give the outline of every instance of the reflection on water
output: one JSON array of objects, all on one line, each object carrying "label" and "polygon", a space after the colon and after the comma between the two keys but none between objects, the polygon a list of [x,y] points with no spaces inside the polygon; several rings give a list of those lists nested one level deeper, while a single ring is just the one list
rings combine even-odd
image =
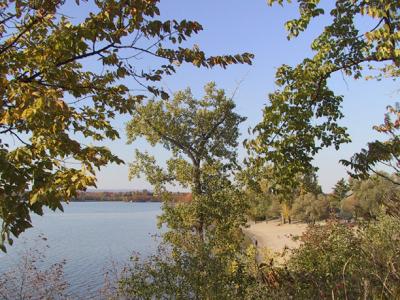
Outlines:
[{"label": "reflection on water", "polygon": [[52,263],[66,259],[67,263],[65,267],[65,277],[71,285],[71,292],[82,296],[95,293],[103,283],[103,274],[106,267],[113,261],[123,263],[128,262],[132,250],[143,255],[154,253],[157,243],[153,236],[159,232],[157,228],[157,217],[161,212],[160,203],[135,203],[113,202],[76,202],[65,205],[65,212],[46,212],[43,217],[33,216],[34,228],[27,231],[15,242],[14,246],[8,248],[8,254],[0,256],[0,272],[3,272],[16,263],[18,253],[24,248],[33,246],[37,237],[41,234],[47,238],[46,243],[50,246],[46,253],[47,263]]}]

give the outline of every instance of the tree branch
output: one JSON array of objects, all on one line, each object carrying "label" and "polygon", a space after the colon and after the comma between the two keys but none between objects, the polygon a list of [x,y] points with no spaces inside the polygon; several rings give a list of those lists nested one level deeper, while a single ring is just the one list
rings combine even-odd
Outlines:
[{"label": "tree branch", "polygon": [[[60,62],[55,65],[56,67],[60,67],[67,64],[72,62],[78,60],[85,58],[102,53],[103,52],[114,46],[114,43],[110,43],[102,48],[89,52],[79,55],[72,57],[64,61]],[[21,76],[16,79],[21,79],[21,80],[23,82],[30,82],[42,74],[43,73],[39,71],[32,75],[32,76],[25,78],[22,79],[21,78]]]}]

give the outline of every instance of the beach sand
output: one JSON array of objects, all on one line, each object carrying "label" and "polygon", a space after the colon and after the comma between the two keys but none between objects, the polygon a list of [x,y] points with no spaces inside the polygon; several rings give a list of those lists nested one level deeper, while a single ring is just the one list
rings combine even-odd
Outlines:
[{"label": "beach sand", "polygon": [[256,244],[259,249],[266,248],[274,252],[279,252],[283,251],[285,247],[291,249],[295,248],[299,246],[300,242],[299,240],[293,240],[293,237],[300,236],[304,233],[308,225],[304,223],[299,223],[285,224],[281,225],[279,220],[271,220],[271,221],[255,223],[249,225],[249,227],[242,229],[252,240]]}]

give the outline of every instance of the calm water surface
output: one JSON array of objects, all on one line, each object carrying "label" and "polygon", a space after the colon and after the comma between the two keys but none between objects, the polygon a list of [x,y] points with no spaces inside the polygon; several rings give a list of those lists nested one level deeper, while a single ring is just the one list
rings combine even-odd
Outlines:
[{"label": "calm water surface", "polygon": [[27,231],[15,242],[14,246],[8,248],[8,255],[0,254],[0,274],[16,264],[19,252],[28,247],[34,246],[40,233],[48,239],[44,242],[50,247],[46,250],[47,263],[52,263],[66,259],[65,276],[71,287],[71,293],[81,296],[95,295],[103,283],[105,269],[110,266],[110,260],[125,264],[134,250],[142,255],[147,256],[155,252],[157,245],[154,235],[160,233],[157,228],[157,216],[161,214],[160,203],[135,203],[113,202],[76,202],[65,205],[65,212],[47,212],[43,217],[33,216],[34,228]]}]

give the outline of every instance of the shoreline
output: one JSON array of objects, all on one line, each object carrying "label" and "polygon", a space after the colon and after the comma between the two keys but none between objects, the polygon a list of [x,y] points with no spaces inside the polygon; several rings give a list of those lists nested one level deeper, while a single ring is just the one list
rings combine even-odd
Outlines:
[{"label": "shoreline", "polygon": [[110,202],[118,202],[135,203],[160,203],[163,201],[159,200],[137,200],[133,201],[119,200],[103,200],[95,199],[92,199],[88,200],[72,200],[68,201],[69,203],[74,202]]}]

